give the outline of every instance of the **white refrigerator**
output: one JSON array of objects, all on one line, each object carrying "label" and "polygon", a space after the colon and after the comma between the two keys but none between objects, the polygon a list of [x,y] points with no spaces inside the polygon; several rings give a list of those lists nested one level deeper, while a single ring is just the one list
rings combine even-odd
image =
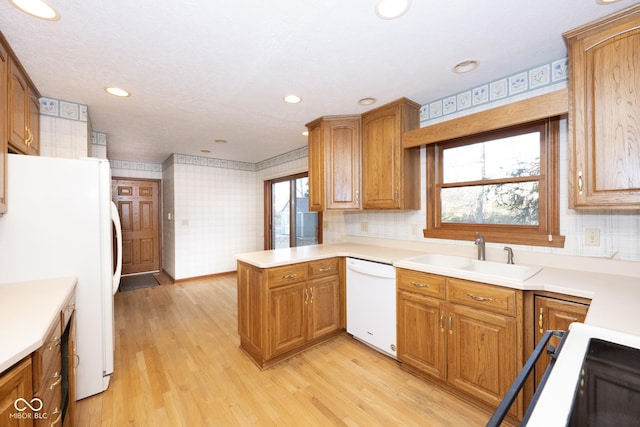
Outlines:
[{"label": "white refrigerator", "polygon": [[120,220],[111,199],[111,175],[108,161],[97,159],[82,159],[78,160],[16,155],[9,154],[7,161],[7,185],[8,211],[0,220],[0,284],[75,275],[78,281],[76,289],[76,398],[81,399],[107,390],[114,367],[114,295],[119,285],[121,264],[121,237],[117,238],[117,261],[114,267],[113,242],[114,231],[120,237]]}]

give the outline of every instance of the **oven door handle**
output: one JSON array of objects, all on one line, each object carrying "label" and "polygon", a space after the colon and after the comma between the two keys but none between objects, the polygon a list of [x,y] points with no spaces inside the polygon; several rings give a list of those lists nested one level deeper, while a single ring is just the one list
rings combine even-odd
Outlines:
[{"label": "oven door handle", "polygon": [[547,330],[544,334],[501,402],[486,425],[486,427],[496,427],[500,426],[509,409],[517,397],[527,378],[532,371],[537,361],[545,349],[552,336],[561,338],[558,348],[552,350],[551,360],[532,399],[522,420],[521,425],[525,425],[528,420],[554,364],[560,350],[569,331],[555,330]]}]

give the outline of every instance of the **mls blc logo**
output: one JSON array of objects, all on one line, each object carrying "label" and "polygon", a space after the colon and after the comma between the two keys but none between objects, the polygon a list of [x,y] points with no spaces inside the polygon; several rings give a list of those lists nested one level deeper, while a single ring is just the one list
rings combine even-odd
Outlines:
[{"label": "mls blc logo", "polygon": [[[19,412],[8,414],[10,419],[47,419],[47,413],[42,413],[38,412],[43,408],[43,403],[40,398],[34,397],[31,401],[21,398],[16,399],[14,403],[14,408]],[[28,408],[32,411],[27,411]]]}]

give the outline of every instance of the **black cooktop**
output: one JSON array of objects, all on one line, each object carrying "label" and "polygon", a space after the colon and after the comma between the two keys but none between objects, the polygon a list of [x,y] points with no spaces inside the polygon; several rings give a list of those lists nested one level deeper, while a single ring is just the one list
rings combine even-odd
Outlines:
[{"label": "black cooktop", "polygon": [[640,349],[633,348],[598,339],[591,339],[583,363],[574,398],[568,425],[570,427],[640,427]]}]

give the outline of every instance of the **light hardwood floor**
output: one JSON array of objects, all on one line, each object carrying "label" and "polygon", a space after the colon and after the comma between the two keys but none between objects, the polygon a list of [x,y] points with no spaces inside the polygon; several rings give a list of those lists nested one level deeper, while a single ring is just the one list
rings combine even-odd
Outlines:
[{"label": "light hardwood floor", "polygon": [[489,415],[401,369],[395,361],[374,351],[345,334],[262,372],[240,349],[237,331],[236,276],[231,274],[214,278],[118,293],[115,300],[116,334],[115,371],[108,391],[78,402],[75,426],[329,426],[485,426]]}]

